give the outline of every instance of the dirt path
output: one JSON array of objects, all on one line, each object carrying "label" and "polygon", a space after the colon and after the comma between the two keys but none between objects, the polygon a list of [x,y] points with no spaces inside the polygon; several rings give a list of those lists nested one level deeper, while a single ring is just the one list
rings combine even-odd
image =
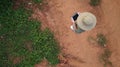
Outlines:
[{"label": "dirt path", "polygon": [[[103,1],[100,7],[93,8],[88,4],[89,2],[89,0],[56,0],[52,0],[48,2],[48,6],[50,6],[46,8],[50,8],[43,12],[45,13],[43,15],[39,10],[35,10],[35,14],[33,15],[34,17],[39,19],[42,20],[43,24],[43,27],[48,27],[54,32],[56,37],[60,43],[60,46],[63,48],[62,51],[63,52],[66,54],[70,55],[77,58],[76,59],[73,58],[66,59],[68,60],[68,62],[69,66],[65,66],[66,67],[103,67],[103,64],[101,64],[98,57],[101,53],[102,48],[99,47],[95,45],[92,45],[96,43],[89,43],[88,41],[88,37],[90,36],[94,36],[98,33],[102,33],[106,35],[108,39],[109,43],[107,44],[111,45],[109,47],[113,52],[112,56],[111,57],[111,61],[112,61],[114,66],[116,67],[120,67],[120,57],[119,59],[120,53],[120,42],[120,38],[117,36],[120,35],[120,30],[119,32],[120,26],[119,28],[120,22],[119,24],[120,18],[120,9],[118,5],[120,2],[119,0],[113,1],[115,0],[103,0]],[[98,20],[96,28],[92,29],[94,30],[89,31],[79,34],[77,34],[70,30],[70,26],[72,23],[70,17],[76,12],[86,12],[84,11],[89,11],[95,14],[96,15]],[[64,66],[64,65],[60,66],[57,67],[60,67]],[[76,60],[77,59],[81,60],[80,61]]]}]

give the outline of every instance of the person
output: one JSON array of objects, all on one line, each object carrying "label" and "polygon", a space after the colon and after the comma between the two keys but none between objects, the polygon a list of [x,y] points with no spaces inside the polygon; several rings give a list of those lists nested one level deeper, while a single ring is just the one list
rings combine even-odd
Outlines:
[{"label": "person", "polygon": [[74,22],[73,25],[72,24],[70,28],[72,28],[70,29],[77,33],[81,33],[85,31],[86,30],[81,30],[83,29],[79,28],[76,22]]},{"label": "person", "polygon": [[92,29],[95,27],[97,19],[96,21],[96,19],[95,15],[91,14],[93,13],[88,12],[80,13],[78,12],[74,14],[71,18],[71,19],[73,23],[70,27],[71,29],[72,30],[77,33],[81,33]]}]

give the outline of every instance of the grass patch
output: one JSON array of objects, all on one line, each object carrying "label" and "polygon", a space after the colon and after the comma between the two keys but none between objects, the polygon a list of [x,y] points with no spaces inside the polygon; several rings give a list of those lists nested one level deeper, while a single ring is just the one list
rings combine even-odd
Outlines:
[{"label": "grass patch", "polygon": [[106,48],[104,51],[104,53],[100,55],[100,60],[104,65],[104,67],[110,66],[113,67],[112,63],[109,59],[111,55],[111,51],[110,50]]},{"label": "grass patch", "polygon": [[90,0],[90,4],[91,6],[95,6],[99,5],[101,0]]},{"label": "grass patch", "polygon": [[[58,56],[59,52],[59,48],[57,44],[58,44],[54,38],[54,36],[50,30],[48,29],[43,30],[45,31],[40,30],[40,22],[39,22],[35,20],[28,20],[28,17],[31,16],[31,13],[23,8],[21,8],[14,10],[12,8],[12,0],[1,0],[0,3],[1,4],[0,7],[1,8],[0,11],[1,15],[0,16],[0,67],[33,67],[35,63],[36,64],[38,63],[45,58],[49,61],[50,64],[54,65],[58,63],[59,63]],[[13,61],[15,57],[19,57],[22,58],[21,61],[14,64]],[[11,61],[11,57],[13,57],[13,58]]]}]

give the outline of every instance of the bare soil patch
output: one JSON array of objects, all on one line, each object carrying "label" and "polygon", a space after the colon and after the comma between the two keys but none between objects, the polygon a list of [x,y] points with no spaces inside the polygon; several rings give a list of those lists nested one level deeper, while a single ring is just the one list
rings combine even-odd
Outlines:
[{"label": "bare soil patch", "polygon": [[[100,6],[95,7],[91,7],[89,4],[89,0],[53,0],[49,1],[46,0],[47,4],[43,10],[39,10],[38,8],[34,9],[33,19],[34,18],[35,18],[41,21],[42,21],[42,27],[43,29],[46,27],[50,28],[54,33],[56,38],[59,42],[62,49],[61,51],[66,54],[65,59],[63,60],[67,61],[67,64],[59,64],[58,67],[103,67],[103,65],[99,60],[99,56],[102,52],[104,50],[100,47],[95,45],[98,45],[94,42],[90,42],[88,41],[88,37],[91,36],[96,37],[97,33],[102,33],[106,36],[108,41],[107,44],[108,45],[107,48],[108,48],[112,51],[112,55],[110,59],[112,62],[114,67],[120,67],[120,57],[119,59],[120,53],[120,41],[119,34],[120,36],[120,22],[119,24],[120,18],[120,8],[119,6],[120,2],[119,0],[113,1],[115,0],[102,0]],[[70,26],[72,23],[70,17],[76,12],[84,12],[87,11],[91,12],[96,15],[98,21],[97,24],[96,28],[92,29],[94,30],[89,31],[79,34],[77,34],[70,30]]]}]

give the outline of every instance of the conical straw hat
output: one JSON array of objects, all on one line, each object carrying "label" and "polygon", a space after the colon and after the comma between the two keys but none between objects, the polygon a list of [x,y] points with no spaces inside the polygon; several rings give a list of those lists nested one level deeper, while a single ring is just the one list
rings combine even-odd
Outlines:
[{"label": "conical straw hat", "polygon": [[80,15],[77,19],[76,21],[79,28],[80,28],[84,30],[90,30],[94,28],[95,26],[97,21],[95,16],[91,13],[87,12],[83,12],[85,13],[80,13]]}]

